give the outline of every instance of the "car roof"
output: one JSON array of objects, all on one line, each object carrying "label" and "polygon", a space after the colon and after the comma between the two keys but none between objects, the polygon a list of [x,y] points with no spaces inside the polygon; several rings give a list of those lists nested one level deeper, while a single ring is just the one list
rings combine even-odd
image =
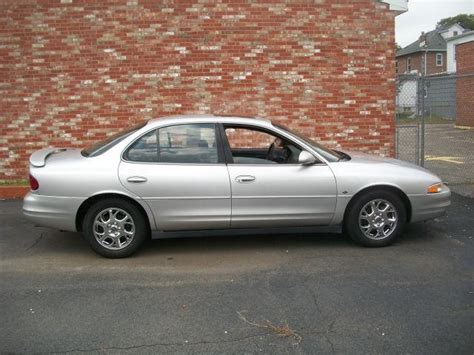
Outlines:
[{"label": "car roof", "polygon": [[266,127],[271,127],[273,126],[271,121],[266,119],[246,117],[229,115],[221,115],[203,114],[201,115],[181,115],[165,116],[149,120],[149,125],[154,125],[159,126],[166,125],[174,123],[193,123],[204,122],[223,123],[244,124],[248,124],[261,126]]}]

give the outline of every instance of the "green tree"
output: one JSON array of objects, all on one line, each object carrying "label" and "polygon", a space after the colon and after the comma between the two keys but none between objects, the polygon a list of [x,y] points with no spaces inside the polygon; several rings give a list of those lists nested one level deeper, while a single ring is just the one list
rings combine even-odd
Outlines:
[{"label": "green tree", "polygon": [[464,27],[465,29],[474,30],[474,14],[460,14],[458,15],[453,17],[449,17],[441,19],[437,24],[437,27],[443,27],[450,26],[457,23]]}]

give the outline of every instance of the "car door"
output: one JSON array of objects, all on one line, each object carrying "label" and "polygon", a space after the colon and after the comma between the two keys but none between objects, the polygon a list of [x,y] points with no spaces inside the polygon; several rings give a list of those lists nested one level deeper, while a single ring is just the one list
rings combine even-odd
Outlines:
[{"label": "car door", "polygon": [[216,125],[212,123],[195,123],[167,126],[152,130],[138,138],[124,152],[119,168],[119,175],[121,183],[129,190],[136,194],[146,201],[153,211],[158,230],[185,230],[230,228],[231,202],[230,185],[227,168],[224,162],[222,146]]},{"label": "car door", "polygon": [[[222,125],[222,135],[227,153],[229,174],[232,192],[232,208],[231,227],[236,228],[275,226],[293,226],[326,225],[330,223],[334,215],[336,203],[336,184],[334,176],[329,167],[322,162],[307,166],[298,163],[298,157],[302,149],[299,145],[280,136],[274,132],[251,126],[229,125]],[[278,139],[287,149],[286,153],[276,154],[271,159],[265,154]]]}]

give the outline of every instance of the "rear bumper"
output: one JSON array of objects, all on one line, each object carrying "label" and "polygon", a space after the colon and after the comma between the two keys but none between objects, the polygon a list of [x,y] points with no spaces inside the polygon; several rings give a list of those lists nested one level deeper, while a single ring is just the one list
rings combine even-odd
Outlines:
[{"label": "rear bumper", "polygon": [[27,219],[39,225],[67,231],[76,231],[75,221],[77,212],[81,203],[85,200],[84,198],[70,197],[64,197],[46,196],[35,194],[30,192],[25,197],[23,201],[23,213]]},{"label": "rear bumper", "polygon": [[412,216],[410,221],[415,222],[435,218],[443,215],[452,202],[450,200],[451,194],[450,190],[446,187],[446,190],[439,193],[434,194],[418,195],[414,195],[408,196],[411,203],[412,209]]}]

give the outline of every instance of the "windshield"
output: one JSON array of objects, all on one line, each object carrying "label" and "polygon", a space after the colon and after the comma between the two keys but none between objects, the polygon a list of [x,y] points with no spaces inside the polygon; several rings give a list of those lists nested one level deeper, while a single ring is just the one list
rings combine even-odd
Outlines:
[{"label": "windshield", "polygon": [[101,141],[94,144],[89,147],[82,150],[81,154],[86,157],[92,157],[97,156],[103,153],[108,150],[133,133],[145,126],[148,122],[143,122],[130,128],[112,135]]},{"label": "windshield", "polygon": [[283,130],[291,135],[296,137],[308,144],[312,146],[315,150],[329,162],[334,162],[338,161],[343,158],[342,154],[330,149],[325,147],[311,139],[306,137],[295,131],[289,129],[279,124],[271,123],[275,126]]}]

